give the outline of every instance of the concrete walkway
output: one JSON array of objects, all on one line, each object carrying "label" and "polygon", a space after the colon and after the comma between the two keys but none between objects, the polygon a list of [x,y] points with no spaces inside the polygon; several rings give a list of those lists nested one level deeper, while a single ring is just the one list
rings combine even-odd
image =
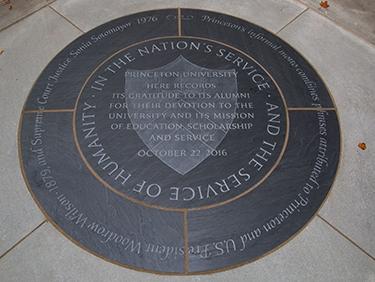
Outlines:
[{"label": "concrete walkway", "polygon": [[[58,0],[0,32],[0,48],[5,50],[0,56],[0,115],[1,119],[0,152],[0,281],[174,281],[178,280],[185,281],[375,281],[375,162],[375,46],[341,27],[312,9],[296,1],[258,0],[251,1],[205,0],[175,1],[111,0],[101,1],[79,0]],[[207,276],[175,277],[160,276],[133,271],[106,262],[86,252],[69,241],[45,220],[26,188],[19,169],[16,138],[18,122],[23,104],[35,80],[54,55],[81,34],[111,19],[140,11],[167,7],[187,7],[207,9],[234,15],[259,25],[277,34],[301,53],[318,71],[330,89],[337,105],[342,129],[343,152],[339,171],[330,196],[317,216],[300,235],[275,252],[253,263],[228,271]],[[356,145],[361,142],[367,142],[367,151],[360,150]]]}]

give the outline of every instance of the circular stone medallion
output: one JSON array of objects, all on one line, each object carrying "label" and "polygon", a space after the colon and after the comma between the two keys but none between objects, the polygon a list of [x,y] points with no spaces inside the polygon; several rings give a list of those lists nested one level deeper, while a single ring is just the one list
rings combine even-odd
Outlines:
[{"label": "circular stone medallion", "polygon": [[326,87],[313,68],[292,48],[276,36],[257,26],[237,18],[209,11],[190,9],[165,9],[139,13],[114,20],[96,28],[78,38],[57,55],[45,69],[36,82],[25,105],[20,125],[19,144],[22,170],[30,192],[51,223],[75,243],[96,255],[115,263],[144,271],[169,274],[193,274],[220,271],[252,261],[270,252],[290,239],[314,216],[329,192],[338,166],[340,151],[340,134],[335,106]]}]

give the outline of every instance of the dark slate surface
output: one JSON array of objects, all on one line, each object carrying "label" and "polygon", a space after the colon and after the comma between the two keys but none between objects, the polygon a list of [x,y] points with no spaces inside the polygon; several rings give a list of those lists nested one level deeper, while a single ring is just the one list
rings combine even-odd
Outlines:
[{"label": "dark slate surface", "polygon": [[[104,258],[123,265],[145,271],[168,273],[188,273],[216,271],[254,260],[287,241],[307,224],[325,199],[336,175],[340,152],[339,126],[335,110],[320,112],[314,110],[290,111],[284,107],[282,96],[286,101],[287,107],[333,107],[333,103],[323,82],[307,61],[286,43],[274,35],[261,28],[238,18],[202,10],[181,9],[182,37],[178,37],[177,8],[140,13],[117,19],[92,30],[74,41],[58,54],[44,70],[32,89],[24,110],[70,110],[71,112],[24,113],[20,137],[21,161],[30,190],[43,210],[62,232],[79,245]],[[230,130],[224,134],[217,131],[212,144],[218,151],[225,149],[228,153],[227,157],[209,156],[196,160],[185,158],[186,162],[199,162],[195,168],[181,172],[178,161],[151,156],[147,158],[137,157],[137,151],[153,147],[146,137],[150,133],[133,130],[110,130],[109,105],[113,93],[124,93],[131,90],[125,86],[125,71],[139,71],[173,67],[179,70],[203,70],[225,72],[233,70],[239,73],[235,81],[227,78],[224,89],[251,93],[250,98],[241,98],[240,103],[253,102],[255,118],[250,130]],[[254,168],[245,170],[251,177],[236,188],[209,199],[190,201],[171,201],[169,187],[206,187],[239,172],[259,150],[263,140],[269,140],[266,131],[270,117],[267,113],[267,102],[278,106],[280,133],[273,140],[277,146],[262,170],[256,172]],[[132,174],[125,185],[119,185],[119,181],[102,169],[89,146],[94,140],[84,137],[83,130],[87,127],[81,119],[86,103],[95,105],[94,118],[85,120],[94,124],[104,150],[119,166]],[[175,44],[180,41],[206,46],[198,50],[179,50],[171,48],[136,58],[111,76],[105,69],[129,53],[136,55],[139,48],[154,48],[154,44]],[[233,62],[238,57],[255,66],[271,87],[261,92],[245,70],[243,62]],[[155,199],[134,192],[133,187],[143,180],[162,185],[161,195]],[[164,148],[200,149],[201,143],[167,143]],[[98,93],[92,87],[101,74],[106,79]],[[135,80],[133,90],[145,91],[141,82]],[[220,49],[228,55],[227,60],[217,55]],[[255,190],[248,190],[269,175]],[[201,80],[221,84],[220,80],[210,79]],[[284,155],[282,146],[289,137]],[[247,113],[246,109],[236,109],[237,112]],[[236,118],[227,122],[241,123]],[[182,82],[171,79],[165,82]],[[179,118],[185,123],[191,120]],[[215,207],[206,206],[225,203]],[[185,256],[185,245],[189,247]],[[208,44],[214,52],[208,51]],[[77,110],[72,112],[77,102]]]}]

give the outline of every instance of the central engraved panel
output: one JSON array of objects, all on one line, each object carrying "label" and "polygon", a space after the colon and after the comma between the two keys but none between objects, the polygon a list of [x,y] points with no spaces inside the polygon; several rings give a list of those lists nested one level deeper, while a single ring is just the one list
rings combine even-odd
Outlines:
[{"label": "central engraved panel", "polygon": [[281,91],[267,72],[261,65],[237,49],[208,39],[179,38],[151,40],[120,51],[106,60],[94,70],[82,90],[75,107],[74,132],[77,147],[88,169],[108,188],[129,200],[145,205],[165,209],[178,209],[182,208],[199,209],[227,203],[254,189],[273,172],[286,146],[288,131],[288,119]]},{"label": "central engraved panel", "polygon": [[[152,153],[167,165],[177,172],[183,175],[192,170],[214,152],[227,134],[235,116],[237,99],[237,82],[235,70],[214,70],[201,67],[190,62],[181,55],[176,60],[162,67],[147,71],[128,70],[125,74],[125,93],[128,113],[134,129]],[[218,91],[225,95],[216,95]]]}]

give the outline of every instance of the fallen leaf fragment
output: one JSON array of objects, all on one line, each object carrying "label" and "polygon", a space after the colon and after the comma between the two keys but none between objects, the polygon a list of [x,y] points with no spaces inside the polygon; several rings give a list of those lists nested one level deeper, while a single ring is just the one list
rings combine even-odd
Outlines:
[{"label": "fallen leaf fragment", "polygon": [[358,147],[362,150],[366,150],[367,146],[366,147],[366,143],[362,142],[358,144]]},{"label": "fallen leaf fragment", "polygon": [[320,6],[325,9],[326,9],[331,5],[329,5],[327,0],[326,1],[322,1],[320,2]]},{"label": "fallen leaf fragment", "polygon": [[4,49],[1,49],[0,47],[0,55],[4,53]]}]

